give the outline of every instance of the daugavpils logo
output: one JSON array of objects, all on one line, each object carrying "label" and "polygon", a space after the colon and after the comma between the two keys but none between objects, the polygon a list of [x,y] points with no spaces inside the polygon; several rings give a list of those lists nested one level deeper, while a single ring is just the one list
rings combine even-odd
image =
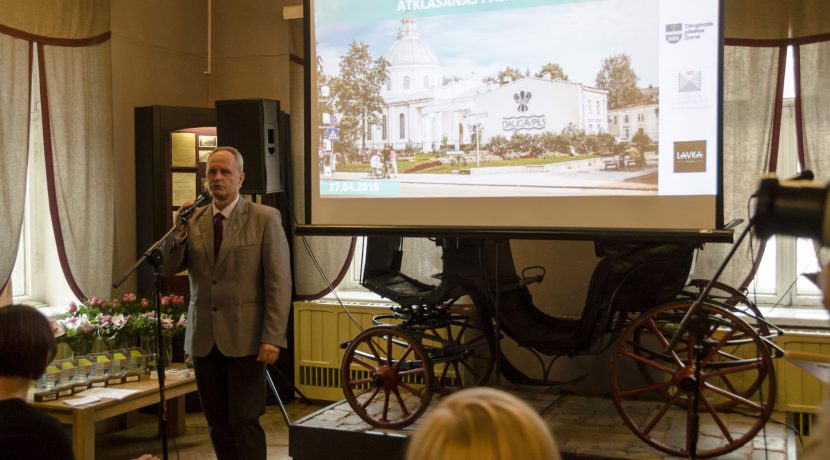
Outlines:
[{"label": "daugavpils logo", "polygon": [[669,43],[673,44],[678,42],[682,39],[683,31],[683,23],[673,23],[665,25],[666,39]]},{"label": "daugavpils logo", "polygon": [[517,105],[517,110],[520,112],[526,112],[528,109],[528,104],[532,96],[531,92],[527,91],[521,91],[514,94],[514,99]]},{"label": "daugavpils logo", "polygon": [[674,173],[706,172],[707,141],[703,140],[696,140],[694,141],[684,141],[674,142]]}]

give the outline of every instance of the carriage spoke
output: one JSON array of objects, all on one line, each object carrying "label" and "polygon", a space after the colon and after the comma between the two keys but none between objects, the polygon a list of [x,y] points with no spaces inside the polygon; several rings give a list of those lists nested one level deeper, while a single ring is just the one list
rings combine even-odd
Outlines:
[{"label": "carriage spoke", "polygon": [[[362,409],[366,409],[370,403],[374,400],[375,396],[379,393],[380,388],[374,388],[369,396],[360,406]],[[362,393],[365,394],[367,393]]]},{"label": "carriage spoke", "polygon": [[374,378],[365,378],[363,379],[353,380],[349,382],[350,386],[354,387],[362,385],[373,382]]},{"label": "carriage spoke", "polygon": [[747,406],[758,411],[762,411],[763,407],[759,404],[745,398],[741,396],[727,391],[710,384],[707,382],[704,383],[705,387],[714,392],[720,395]]},{"label": "carriage spoke", "polygon": [[709,378],[713,377],[722,376],[735,373],[742,372],[754,369],[761,369],[763,364],[759,358],[757,361],[746,364],[732,366],[727,368],[704,372],[702,373],[705,378]]},{"label": "carriage spoke", "polygon": [[620,396],[625,397],[633,396],[642,393],[650,391],[660,390],[664,390],[671,385],[671,381],[663,382],[636,388],[620,392]]},{"label": "carriage spoke", "polygon": [[482,375],[479,373],[472,367],[468,364],[462,360],[461,364],[477,379]]},{"label": "carriage spoke", "polygon": [[733,329],[724,334],[718,342],[718,343],[713,346],[701,360],[701,365],[704,366],[712,359],[716,352],[720,351],[723,345],[737,332]]},{"label": "carriage spoke", "polygon": [[[658,327],[652,318],[650,318],[647,324],[653,332],[658,339],[662,346],[665,348],[669,346],[669,342]],[[671,354],[677,365],[681,367],[684,365],[682,361],[673,349]]]},{"label": "carriage spoke", "polygon": [[384,390],[384,401],[381,420],[384,421],[388,421],[388,414],[390,397],[390,393],[388,390]]},{"label": "carriage spoke", "polygon": [[680,392],[676,392],[663,406],[660,410],[652,419],[649,423],[643,430],[646,435],[650,433],[651,431],[663,417],[669,409],[674,405],[680,394]]},{"label": "carriage spoke", "polygon": [[401,365],[405,360],[408,355],[415,349],[411,346],[411,345],[407,347],[407,348],[398,361],[395,365],[394,368],[397,372],[399,370]]},{"label": "carriage spoke", "polygon": [[409,411],[398,389],[399,388],[394,388],[394,392],[398,403],[404,415],[404,416],[408,416],[410,412]]},{"label": "carriage spoke", "polygon": [[449,367],[448,365],[444,365],[443,370],[442,368],[441,374],[439,380],[439,382],[444,380],[446,377]]},{"label": "carriage spoke", "polygon": [[424,373],[424,368],[419,368],[411,369],[404,371],[398,372],[398,375],[403,376],[413,375],[422,374]]},{"label": "carriage spoke", "polygon": [[705,396],[702,393],[699,395],[710,414],[719,428],[730,444],[734,441],[729,430],[725,425],[722,419],[718,416],[717,412],[713,406]]},{"label": "carriage spoke", "polygon": [[360,359],[356,356],[352,357],[352,362],[364,367],[369,370],[374,371],[377,369],[373,366]]},{"label": "carriage spoke", "polygon": [[627,350],[622,351],[623,355],[643,364],[650,366],[663,372],[669,374],[673,374],[674,370],[666,367],[654,361],[641,356],[635,354]]},{"label": "carriage spoke", "polygon": [[370,339],[366,342],[371,352],[374,354],[375,358],[378,362],[379,367],[382,363],[383,365],[381,356],[379,352],[374,343],[373,339]]},{"label": "carriage spoke", "polygon": [[405,383],[401,382],[399,382],[398,386],[403,388],[419,398],[423,399],[424,396],[422,392],[419,391]]}]

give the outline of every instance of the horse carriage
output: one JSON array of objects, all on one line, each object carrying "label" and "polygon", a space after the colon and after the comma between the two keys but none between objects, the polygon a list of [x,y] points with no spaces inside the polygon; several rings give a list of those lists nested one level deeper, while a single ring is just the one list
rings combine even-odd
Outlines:
[{"label": "horse carriage", "polygon": [[[400,428],[415,422],[428,408],[433,394],[444,395],[461,388],[487,383],[496,368],[512,384],[552,384],[548,376],[557,357],[599,354],[613,346],[611,365],[611,397],[624,422],[639,438],[655,448],[672,455],[705,458],[727,453],[750,441],[771,416],[775,399],[775,374],[772,360],[782,354],[771,340],[782,331],[764,320],[756,305],[742,293],[725,284],[696,280],[687,282],[698,243],[594,242],[600,259],[592,275],[582,316],[574,319],[550,316],[535,306],[527,285],[542,281],[545,274],[543,267],[530,267],[516,273],[508,239],[440,239],[435,242],[442,247],[443,271],[433,276],[437,284],[425,283],[401,272],[402,239],[391,237],[368,237],[362,285],[396,304],[390,312],[373,317],[374,324],[346,343],[340,378],[346,400],[359,417],[375,428]],[[531,378],[512,364],[496,344],[504,334],[537,356],[542,376]],[[712,419],[719,432],[699,441],[698,428],[703,417]],[[668,431],[675,433],[667,439],[653,435]],[[643,410],[641,401],[650,401],[651,410]]]}]

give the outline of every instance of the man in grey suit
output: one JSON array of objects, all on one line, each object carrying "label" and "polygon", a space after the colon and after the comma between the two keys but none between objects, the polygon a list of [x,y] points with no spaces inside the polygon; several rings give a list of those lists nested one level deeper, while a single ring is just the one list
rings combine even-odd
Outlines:
[{"label": "man in grey suit", "polygon": [[[242,155],[233,147],[217,147],[207,159],[207,178],[214,202],[195,211],[187,225],[179,228],[174,238],[164,248],[165,260],[160,272],[167,277],[187,268],[190,282],[190,300],[184,352],[193,355],[197,386],[217,459],[266,459],[265,434],[258,420],[265,410],[265,366],[276,361],[281,347],[286,347],[286,331],[291,299],[291,281],[289,251],[279,212],[271,207],[248,202],[240,197],[239,191],[245,176]],[[180,207],[180,212],[193,203],[187,202]]]}]

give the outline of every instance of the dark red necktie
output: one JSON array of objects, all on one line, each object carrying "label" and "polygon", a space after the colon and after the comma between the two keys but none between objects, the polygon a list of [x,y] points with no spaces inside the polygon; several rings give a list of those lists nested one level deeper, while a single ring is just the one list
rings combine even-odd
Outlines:
[{"label": "dark red necktie", "polygon": [[216,260],[222,243],[223,235],[223,227],[222,223],[224,218],[224,214],[219,213],[214,216],[213,222],[214,244],[214,254]]}]

